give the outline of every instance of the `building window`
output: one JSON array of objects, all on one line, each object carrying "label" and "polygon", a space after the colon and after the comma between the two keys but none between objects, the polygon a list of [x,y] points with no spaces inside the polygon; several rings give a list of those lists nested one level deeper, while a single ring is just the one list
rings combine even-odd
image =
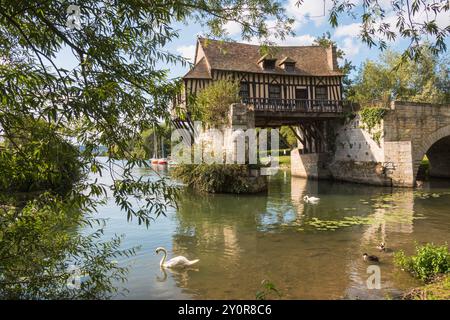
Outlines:
[{"label": "building window", "polygon": [[249,83],[247,82],[241,82],[240,84],[240,88],[239,95],[242,99],[246,99],[249,98]]},{"label": "building window", "polygon": [[269,84],[269,98],[280,99],[281,99],[281,86],[279,85]]},{"label": "building window", "polygon": [[263,61],[263,69],[266,70],[274,70],[275,68],[275,66],[276,60],[272,60],[266,59],[264,60]]},{"label": "building window", "polygon": [[285,63],[284,67],[285,69],[285,71],[291,72],[295,70],[295,63]]},{"label": "building window", "polygon": [[327,87],[325,86],[317,86],[315,89],[315,94],[316,100],[328,100],[328,96]]}]

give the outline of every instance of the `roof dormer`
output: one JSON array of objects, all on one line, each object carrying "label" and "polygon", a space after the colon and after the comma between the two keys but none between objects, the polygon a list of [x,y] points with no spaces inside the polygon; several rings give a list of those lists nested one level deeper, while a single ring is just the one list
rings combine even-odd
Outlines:
[{"label": "roof dormer", "polygon": [[279,66],[284,69],[284,70],[288,72],[295,71],[295,67],[296,61],[292,59],[289,57],[285,57],[280,61]]},{"label": "roof dormer", "polygon": [[276,58],[267,54],[265,54],[257,62],[260,67],[264,70],[269,70],[267,71],[274,70],[275,70],[276,64]]}]

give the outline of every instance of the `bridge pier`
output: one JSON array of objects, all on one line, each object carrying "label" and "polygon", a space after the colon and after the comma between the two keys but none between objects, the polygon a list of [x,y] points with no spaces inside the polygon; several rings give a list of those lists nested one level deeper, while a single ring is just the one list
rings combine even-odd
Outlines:
[{"label": "bridge pier", "polygon": [[291,174],[294,176],[315,179],[327,179],[331,178],[331,174],[328,168],[330,154],[324,152],[322,153],[309,153],[301,154],[300,149],[296,148],[291,151]]},{"label": "bridge pier", "polygon": [[291,151],[291,173],[295,176],[317,179],[332,179],[377,185],[407,187],[415,186],[419,167],[425,154],[430,158],[430,176],[450,178],[450,106],[402,102],[394,102],[372,131],[366,130],[358,114],[351,120],[343,123],[342,114],[329,112],[324,109],[320,112],[315,112],[293,109],[293,111],[272,109],[268,110],[258,109],[251,105],[239,104],[233,106],[230,115],[229,124],[233,128],[278,127],[282,125],[295,126],[294,132],[299,142],[299,148]]},{"label": "bridge pier", "polygon": [[395,102],[376,128],[369,132],[364,129],[358,115],[352,120],[343,124],[340,120],[325,122],[333,129],[333,133],[329,135],[328,130],[321,131],[334,139],[324,139],[328,144],[326,149],[318,153],[311,149],[308,139],[304,139],[304,134],[308,135],[308,130],[303,130],[298,134],[299,142],[304,148],[303,153],[295,149],[291,154],[291,170],[293,175],[316,179],[325,178],[376,185],[407,187],[415,187],[419,166],[426,153],[430,163],[429,175],[433,177],[450,178],[450,105],[437,105],[403,102]]}]

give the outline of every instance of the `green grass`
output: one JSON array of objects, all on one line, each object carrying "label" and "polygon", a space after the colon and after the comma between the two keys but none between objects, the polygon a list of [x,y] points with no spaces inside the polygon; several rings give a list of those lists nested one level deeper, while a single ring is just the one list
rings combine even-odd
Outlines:
[{"label": "green grass", "polygon": [[[279,166],[290,166],[290,155],[285,155],[287,156],[278,156]],[[262,159],[261,157],[261,162],[263,162],[267,161],[267,157],[263,157]]]},{"label": "green grass", "polygon": [[[279,165],[282,166],[290,166],[290,149],[279,149],[277,150],[269,150],[268,152],[269,154],[273,153],[278,152],[278,157]],[[267,157],[262,157],[260,160],[264,163],[267,159]],[[286,155],[284,155],[284,150],[286,153]]]},{"label": "green grass", "polygon": [[279,157],[279,161],[280,165],[290,165],[290,155],[285,155],[287,156],[281,156]]}]

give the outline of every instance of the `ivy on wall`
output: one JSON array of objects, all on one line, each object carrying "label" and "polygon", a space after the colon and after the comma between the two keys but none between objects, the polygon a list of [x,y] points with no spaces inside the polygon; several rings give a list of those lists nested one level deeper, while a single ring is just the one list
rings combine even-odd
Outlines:
[{"label": "ivy on wall", "polygon": [[382,134],[382,128],[378,128],[383,118],[388,110],[384,108],[376,107],[363,107],[359,112],[360,120],[363,125],[362,128],[366,130],[370,133],[373,140],[377,142],[379,146]]}]

